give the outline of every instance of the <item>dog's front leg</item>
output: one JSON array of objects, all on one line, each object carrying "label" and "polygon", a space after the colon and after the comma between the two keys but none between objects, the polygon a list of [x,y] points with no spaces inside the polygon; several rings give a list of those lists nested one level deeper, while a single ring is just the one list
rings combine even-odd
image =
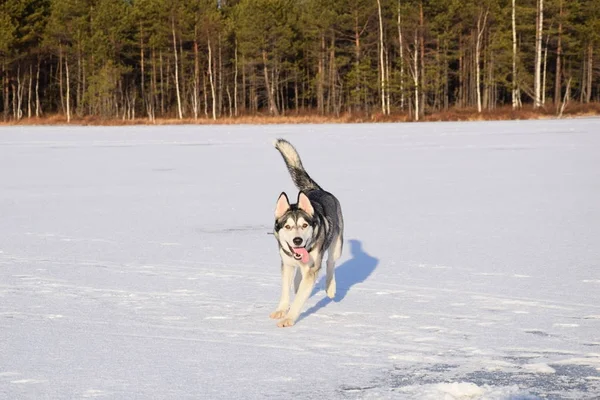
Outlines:
[{"label": "dog's front leg", "polygon": [[[277,325],[280,327],[288,327],[294,325],[306,301],[310,296],[315,285],[316,279],[320,268],[314,268],[306,267],[302,269],[302,280],[298,289],[298,291],[290,308],[287,314],[283,320],[279,321]],[[320,266],[320,259],[319,262],[314,264]]]},{"label": "dog's front leg", "polygon": [[288,266],[282,263],[281,269],[282,275],[282,289],[280,301],[278,306],[275,311],[270,314],[270,318],[277,319],[283,318],[286,314],[288,310],[290,301],[290,290],[295,268],[292,266]]}]

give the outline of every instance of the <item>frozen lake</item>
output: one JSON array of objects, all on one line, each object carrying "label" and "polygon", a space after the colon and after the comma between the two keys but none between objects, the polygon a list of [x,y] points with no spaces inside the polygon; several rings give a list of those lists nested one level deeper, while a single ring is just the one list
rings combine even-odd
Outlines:
[{"label": "frozen lake", "polygon": [[[600,395],[600,118],[553,121],[337,125],[100,127],[0,127],[0,399],[70,399],[94,397],[116,399],[389,399],[523,399],[593,399]],[[344,252],[337,268],[338,296],[328,300],[321,280],[295,327],[280,329],[267,315],[276,308],[280,291],[279,255],[272,231],[274,206],[280,192],[297,193],[278,153],[271,144],[279,136],[295,145],[309,174],[325,189],[335,194],[342,204],[346,227]]]}]

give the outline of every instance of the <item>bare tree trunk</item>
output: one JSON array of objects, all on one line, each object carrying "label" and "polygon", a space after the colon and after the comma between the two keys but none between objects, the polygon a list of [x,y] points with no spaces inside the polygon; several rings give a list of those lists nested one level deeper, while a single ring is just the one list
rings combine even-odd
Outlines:
[{"label": "bare tree trunk", "polygon": [[178,72],[179,68],[178,63],[178,58],[177,45],[175,29],[174,21],[174,17],[172,17],[172,28],[173,46],[174,58],[175,64],[174,62],[175,71],[174,69],[175,75],[175,82],[177,102],[178,110],[178,118],[183,119],[181,99],[179,84],[179,79]]},{"label": "bare tree trunk", "polygon": [[230,92],[229,85],[228,83],[226,86],[226,90],[228,101],[228,105],[229,115],[230,119],[233,115],[232,97]]},{"label": "bare tree trunk", "polygon": [[157,94],[157,83],[156,62],[156,58],[155,49],[153,46],[151,53],[152,66],[151,87],[151,92],[149,96],[149,115],[150,119],[154,124],[156,113],[156,104],[158,103]]},{"label": "bare tree trunk", "polygon": [[258,97],[256,88],[257,86],[257,80],[256,69],[252,67],[251,71],[250,84],[250,104],[251,112],[256,113],[258,110]]},{"label": "bare tree trunk", "polygon": [[159,95],[160,99],[160,104],[161,116],[164,116],[165,112],[165,99],[164,76],[164,66],[163,59],[162,50],[159,50],[159,66],[160,86],[160,90],[158,90]]},{"label": "bare tree trunk", "polygon": [[542,56],[543,12],[543,0],[538,0],[537,20],[536,33],[536,45],[535,66],[534,89],[534,108],[538,108],[542,105],[541,100],[541,76]]},{"label": "bare tree trunk", "polygon": [[328,108],[328,113],[335,110],[336,95],[336,75],[335,50],[336,49],[335,42],[335,33],[332,33],[331,44],[329,50],[329,77]]},{"label": "bare tree trunk", "polygon": [[584,47],[582,50],[582,58],[581,62],[582,66],[580,72],[581,72],[581,76],[579,98],[579,103],[583,103],[586,96],[587,86],[587,48]]},{"label": "bare tree trunk", "polygon": [[488,10],[480,12],[478,17],[477,24],[476,52],[475,56],[476,70],[476,81],[477,101],[477,105],[478,113],[482,112],[481,85],[480,58],[482,37],[485,30],[486,23],[488,14]]},{"label": "bare tree trunk", "polygon": [[69,72],[68,57],[65,57],[65,69],[66,77],[65,75],[66,81],[66,107],[67,123],[70,123],[71,116],[70,107],[70,85]]},{"label": "bare tree trunk", "polygon": [[28,114],[28,118],[31,118],[32,114],[32,106],[31,108],[32,100],[32,96],[33,76],[33,68],[31,64],[30,65],[29,75],[28,94],[27,106]]},{"label": "bare tree trunk", "polygon": [[299,113],[299,95],[298,78],[299,80],[297,67],[296,66],[294,73],[295,71],[294,90],[295,110],[295,114],[298,115]]},{"label": "bare tree trunk", "polygon": [[390,105],[391,95],[389,85],[390,87],[390,67],[389,54],[390,53],[386,52],[386,58],[385,56],[386,62],[386,66],[385,70],[386,78],[386,94],[385,103],[386,111],[386,115],[390,115]]},{"label": "bare tree trunk", "polygon": [[512,0],[512,37],[513,41],[512,70],[512,108],[514,109],[518,108],[519,104],[518,98],[517,67],[516,68],[517,61],[517,47],[516,24],[515,11],[516,7],[515,4],[515,0]]},{"label": "bare tree trunk", "polygon": [[465,103],[464,99],[465,97],[464,80],[465,80],[463,71],[464,71],[465,56],[462,50],[463,46],[462,47],[463,39],[461,34],[459,40],[458,68],[458,76],[459,80],[458,87],[458,94],[457,98],[456,103],[458,107],[464,107]]},{"label": "bare tree trunk", "polygon": [[85,95],[87,88],[86,66],[86,62],[85,58],[82,57],[81,86],[81,99],[82,103],[81,108],[81,114],[84,115],[85,113],[85,107],[86,103],[85,99]]},{"label": "bare tree trunk", "polygon": [[404,94],[404,67],[403,46],[404,48],[403,40],[401,22],[401,0],[398,0],[398,7],[397,12],[398,10],[397,24],[399,45],[400,71],[400,106],[401,110],[404,110],[405,95]]},{"label": "bare tree trunk", "polygon": [[[356,14],[354,17],[355,27],[354,25],[355,31],[354,43],[355,45],[355,67],[357,72],[355,88],[355,92],[358,100],[360,100],[361,84],[360,62],[361,60],[361,52],[360,35],[358,23],[358,17]],[[358,101],[357,104],[360,110],[360,101]]]},{"label": "bare tree trunk", "polygon": [[3,74],[3,90],[4,94],[3,99],[3,117],[5,121],[9,119],[9,110],[10,106],[9,97],[9,81],[8,72],[6,64],[6,58],[3,58],[2,68]]},{"label": "bare tree trunk", "polygon": [[242,96],[241,109],[242,113],[246,114],[247,102],[248,98],[247,97],[247,89],[246,67],[245,58],[243,54],[242,56]]},{"label": "bare tree trunk", "polygon": [[381,107],[383,115],[386,115],[386,76],[384,58],[383,26],[381,4],[380,0],[377,0],[379,21],[379,53],[380,75],[380,81]]},{"label": "bare tree trunk", "polygon": [[40,59],[38,55],[37,71],[36,74],[35,96],[35,100],[36,108],[35,113],[38,118],[40,117],[42,112],[41,108],[39,92],[40,67]]},{"label": "bare tree trunk", "polygon": [[419,30],[415,29],[414,46],[414,64],[413,77],[414,81],[415,111],[415,121],[419,121],[420,112],[419,107],[419,73],[418,60],[419,56],[418,41],[418,31]]},{"label": "bare tree trunk", "polygon": [[489,82],[489,62],[488,60],[489,56],[487,51],[483,51],[483,59],[481,63],[483,67],[482,70],[482,76],[483,80],[482,83],[482,87],[483,93],[482,91],[481,99],[482,109],[485,108],[489,109],[489,91],[490,87]]},{"label": "bare tree trunk", "polygon": [[284,85],[280,85],[278,79],[278,84],[275,86],[279,88],[278,89],[277,91],[279,108],[282,115],[286,115],[287,106],[285,94],[284,96]]},{"label": "bare tree trunk", "polygon": [[219,117],[222,113],[223,101],[224,94],[223,77],[222,49],[222,44],[221,35],[219,32],[218,37],[218,88],[217,97],[218,99],[217,106],[218,113]]},{"label": "bare tree trunk", "polygon": [[563,113],[569,101],[570,97],[570,91],[571,77],[567,82],[564,98],[560,107],[560,110],[558,116],[560,118],[562,118]]},{"label": "bare tree trunk", "polygon": [[420,55],[420,65],[421,71],[420,75],[421,79],[420,84],[420,92],[421,96],[420,109],[421,115],[424,115],[425,111],[426,103],[426,85],[425,78],[426,80],[425,67],[425,44],[424,46],[425,38],[424,16],[423,9],[423,1],[421,0],[419,4],[419,25]]},{"label": "bare tree trunk", "polygon": [[206,80],[206,74],[203,73],[203,86],[204,106],[204,113],[206,118],[208,118],[208,98]]},{"label": "bare tree trunk", "polygon": [[192,104],[194,117],[194,121],[198,119],[199,109],[199,76],[200,72],[199,63],[199,47],[197,37],[197,26],[194,26],[194,44],[193,42],[194,49],[194,76],[193,85]]},{"label": "bare tree trunk", "polygon": [[238,55],[237,40],[235,40],[234,57],[235,66],[234,79],[234,114],[237,118],[238,114]]},{"label": "bare tree trunk", "polygon": [[563,1],[561,0],[559,2],[559,22],[557,36],[556,64],[555,73],[555,86],[554,99],[553,99],[558,111],[560,104],[562,88],[562,72],[561,67],[562,45],[562,31],[563,27],[562,23],[563,11]]},{"label": "bare tree trunk", "polygon": [[15,119],[19,120],[22,118],[23,114],[22,110],[22,106],[24,87],[24,83],[21,82],[21,80],[20,65],[19,65],[17,73],[17,86],[15,92],[15,96],[17,100],[15,105],[14,110]]},{"label": "bare tree trunk", "polygon": [[187,97],[186,93],[189,89],[187,85],[186,86],[185,63],[184,65],[185,58],[183,50],[183,46],[181,36],[179,40],[180,68],[179,77],[180,84],[178,86],[180,87],[181,95],[182,113],[186,113],[186,105],[188,97]]},{"label": "bare tree trunk", "polygon": [[496,89],[494,75],[494,55],[493,51],[489,51],[485,54],[489,54],[487,65],[487,70],[488,72],[487,77],[487,81],[485,85],[487,95],[486,96],[487,100],[483,102],[485,103],[487,109],[490,110],[494,109],[496,105]]},{"label": "bare tree trunk", "polygon": [[[76,114],[81,117],[83,114],[83,97],[82,84],[83,78],[82,80],[83,73],[81,43],[81,37],[79,37],[77,44],[77,76],[76,99]],[[78,37],[80,34],[78,31]]]},{"label": "bare tree trunk", "polygon": [[142,101],[145,107],[149,120],[152,120],[149,106],[150,100],[147,96],[145,88],[145,60],[143,34],[143,27],[140,21],[140,85]]},{"label": "bare tree trunk", "polygon": [[320,42],[319,55],[317,70],[317,109],[319,114],[322,115],[324,114],[324,74],[325,66],[324,68],[325,46],[325,40],[324,33],[321,33],[321,38]]},{"label": "bare tree trunk", "polygon": [[263,66],[263,70],[265,82],[265,88],[267,92],[268,101],[269,107],[269,112],[273,115],[278,116],[279,112],[275,103],[273,88],[270,81],[269,77],[267,59],[267,52],[263,48],[262,52]]},{"label": "bare tree trunk", "polygon": [[217,113],[216,106],[216,97],[215,82],[212,65],[212,48],[211,43],[209,38],[208,40],[208,64],[209,82],[211,87],[212,103],[212,116],[213,120],[216,120]]},{"label": "bare tree trunk", "polygon": [[61,104],[61,109],[64,114],[65,111],[64,95],[63,76],[63,56],[62,47],[63,46],[59,45],[59,66],[58,70],[59,76],[59,92]]},{"label": "bare tree trunk", "polygon": [[450,89],[449,91],[450,86],[449,81],[449,73],[448,50],[448,44],[447,39],[444,39],[444,46],[443,44],[444,52],[444,67],[443,82],[444,90],[443,88],[444,96],[444,110],[448,110],[449,106],[449,97]]},{"label": "bare tree trunk", "polygon": [[543,65],[542,79],[541,96],[541,104],[545,106],[546,90],[547,66],[548,46],[550,35],[548,34],[544,50]]},{"label": "bare tree trunk", "polygon": [[585,103],[590,103],[592,94],[593,84],[593,45],[591,41],[588,43],[587,60],[587,75],[586,84],[587,88],[585,100]]},{"label": "bare tree trunk", "polygon": [[[16,120],[18,119],[18,114],[17,110],[18,110],[17,106],[18,98],[18,90],[15,86],[14,81],[11,85],[13,95],[12,96],[12,107],[13,119]],[[18,74],[17,76],[17,81],[18,79]]]}]

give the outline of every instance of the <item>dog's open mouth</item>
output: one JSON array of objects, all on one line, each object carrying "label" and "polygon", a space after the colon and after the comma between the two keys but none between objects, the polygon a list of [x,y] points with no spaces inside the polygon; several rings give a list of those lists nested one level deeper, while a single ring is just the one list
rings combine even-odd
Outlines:
[{"label": "dog's open mouth", "polygon": [[309,259],[309,255],[308,252],[305,247],[293,247],[289,246],[294,258],[297,260],[301,261],[303,263],[308,263]]}]

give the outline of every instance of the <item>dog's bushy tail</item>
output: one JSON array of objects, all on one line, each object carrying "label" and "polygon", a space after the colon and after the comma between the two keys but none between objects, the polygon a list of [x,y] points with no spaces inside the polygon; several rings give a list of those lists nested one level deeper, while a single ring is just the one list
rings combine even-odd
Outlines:
[{"label": "dog's bushy tail", "polygon": [[275,148],[279,151],[283,158],[294,183],[300,191],[307,192],[314,190],[321,189],[319,185],[308,175],[303,166],[300,158],[295,148],[287,141],[283,139],[277,139],[274,143]]}]

